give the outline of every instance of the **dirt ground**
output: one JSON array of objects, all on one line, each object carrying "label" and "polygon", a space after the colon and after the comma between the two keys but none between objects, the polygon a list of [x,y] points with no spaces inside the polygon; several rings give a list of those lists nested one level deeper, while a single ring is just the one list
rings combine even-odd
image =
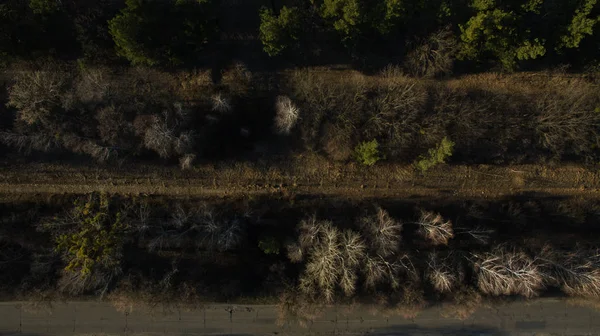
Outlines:
[{"label": "dirt ground", "polygon": [[283,167],[271,167],[254,164],[238,164],[200,165],[188,171],[181,171],[178,167],[150,166],[71,166],[52,164],[8,164],[0,166],[0,193],[9,197],[48,194],[82,194],[97,191],[126,195],[152,195],[201,197],[208,196],[279,195],[287,196],[305,194],[354,198],[377,197],[462,197],[491,199],[511,195],[555,195],[575,197],[596,198],[600,193],[600,175],[597,171],[579,166],[565,166],[555,167],[534,165],[512,166],[462,166],[444,165],[423,174],[416,171],[410,166],[384,165],[367,168],[352,164],[339,164],[322,161],[314,162],[303,159]]}]

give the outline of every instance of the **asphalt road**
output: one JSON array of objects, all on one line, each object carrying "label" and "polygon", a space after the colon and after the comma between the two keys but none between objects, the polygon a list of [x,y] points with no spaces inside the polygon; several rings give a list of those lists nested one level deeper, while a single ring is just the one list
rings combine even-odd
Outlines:
[{"label": "asphalt road", "polygon": [[375,315],[367,309],[356,309],[350,312],[343,307],[331,307],[311,325],[305,328],[291,324],[280,326],[276,324],[276,306],[214,304],[194,311],[134,311],[129,314],[119,313],[110,304],[94,302],[55,303],[52,308],[33,310],[28,305],[17,302],[0,302],[0,335],[104,335],[312,335],[457,335],[461,336],[518,335],[600,335],[600,312],[585,307],[575,306],[559,300],[537,300],[530,302],[518,302],[487,308],[482,308],[465,321],[441,317],[439,308],[429,308],[412,320],[400,317]]}]

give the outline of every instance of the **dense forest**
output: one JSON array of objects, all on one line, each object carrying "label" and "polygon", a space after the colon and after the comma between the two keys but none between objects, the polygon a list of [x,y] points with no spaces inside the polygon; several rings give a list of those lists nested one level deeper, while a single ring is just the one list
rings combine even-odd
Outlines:
[{"label": "dense forest", "polygon": [[140,0],[102,0],[98,1],[56,0],[9,0],[0,5],[0,55],[3,63],[46,57],[95,63],[146,65],[162,67],[201,67],[214,66],[225,58],[238,58],[255,66],[273,64],[352,63],[367,69],[400,63],[411,73],[422,76],[450,74],[456,61],[458,71],[469,72],[490,69],[535,69],[568,64],[577,69],[598,67],[600,44],[599,30],[600,6],[596,0],[370,0],[294,0],[284,1],[170,0],[162,1]]}]

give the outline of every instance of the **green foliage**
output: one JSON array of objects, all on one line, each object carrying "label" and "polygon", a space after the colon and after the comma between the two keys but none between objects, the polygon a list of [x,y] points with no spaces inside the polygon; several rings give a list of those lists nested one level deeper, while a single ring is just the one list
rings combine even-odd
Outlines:
[{"label": "green foliage", "polygon": [[298,41],[301,30],[300,14],[298,9],[294,7],[290,8],[284,6],[277,17],[271,9],[262,8],[260,12],[260,17],[261,21],[260,28],[260,38],[263,45],[263,50],[270,56],[275,56],[281,54],[285,49],[289,49]]},{"label": "green foliage", "polygon": [[29,0],[29,5],[35,14],[45,14],[52,13],[59,10],[59,4],[58,0]]},{"label": "green foliage", "polygon": [[367,142],[363,142],[357,145],[355,149],[355,157],[358,162],[362,164],[367,166],[371,166],[383,158],[379,151],[379,142],[375,139]]},{"label": "green foliage", "polygon": [[271,254],[279,254],[280,250],[280,244],[275,237],[271,236],[267,236],[265,237],[264,237],[259,241],[258,246],[259,247],[261,251],[268,255]]},{"label": "green foliage", "polygon": [[465,25],[459,25],[461,32],[462,48],[458,58],[474,60],[492,57],[500,61],[504,69],[511,70],[515,68],[517,60],[533,59],[542,56],[546,53],[543,39],[531,38],[528,30],[522,31],[518,30],[520,17],[515,11],[505,11],[498,8],[494,8],[492,0],[474,0],[473,7],[478,11],[474,14]]},{"label": "green foliage", "polygon": [[567,33],[560,37],[559,48],[577,48],[586,35],[592,35],[594,26],[600,21],[600,15],[596,16],[591,15],[595,5],[597,4],[597,0],[583,0],[575,11],[575,13],[566,29]]},{"label": "green foliage", "polygon": [[[62,218],[56,217],[50,222],[45,224],[45,228],[54,233],[55,251],[62,254],[67,264],[65,271],[77,274],[83,278],[87,278],[100,268],[106,270],[119,269],[121,249],[124,242],[127,226],[123,221],[123,213],[111,209],[109,198],[104,194],[91,194],[86,201],[80,199],[74,203],[74,207],[69,214]],[[66,230],[67,232],[56,232],[59,230]]]},{"label": "green foliage", "polygon": [[352,39],[369,30],[375,30],[383,34],[387,33],[400,22],[399,21],[406,12],[405,1],[401,0],[378,0],[374,1],[362,0],[323,0],[321,7],[321,16],[332,24],[333,28],[342,35],[343,39]]},{"label": "green foliage", "polygon": [[454,143],[445,136],[437,147],[429,150],[427,155],[421,155],[415,165],[420,171],[425,172],[438,164],[445,163],[447,158],[451,157],[453,152]]},{"label": "green foliage", "polygon": [[204,1],[193,0],[159,1],[127,0],[127,7],[119,14],[109,22],[109,30],[116,45],[118,55],[127,58],[133,65],[179,65],[193,60],[198,57],[215,29],[212,19],[212,12],[208,3]]}]

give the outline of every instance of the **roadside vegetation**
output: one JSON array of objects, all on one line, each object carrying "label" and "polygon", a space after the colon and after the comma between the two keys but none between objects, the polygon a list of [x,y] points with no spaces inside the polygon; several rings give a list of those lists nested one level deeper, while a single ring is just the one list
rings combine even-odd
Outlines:
[{"label": "roadside vegetation", "polygon": [[596,301],[600,295],[600,260],[595,243],[599,233],[596,226],[598,201],[543,198],[536,200],[509,199],[493,201],[453,201],[449,199],[433,201],[402,201],[378,200],[347,202],[336,199],[299,199],[292,205],[288,198],[178,200],[156,197],[127,197],[92,194],[78,197],[56,197],[31,203],[2,202],[2,288],[4,295],[51,300],[84,296],[109,300],[122,309],[133,309],[140,306],[200,305],[204,302],[218,300],[254,300],[280,303],[282,321],[307,321],[325,304],[347,303],[372,304],[404,316],[415,316],[422,307],[438,304],[450,307],[455,315],[466,314],[484,301],[494,298],[532,298],[559,290],[567,296]]}]

